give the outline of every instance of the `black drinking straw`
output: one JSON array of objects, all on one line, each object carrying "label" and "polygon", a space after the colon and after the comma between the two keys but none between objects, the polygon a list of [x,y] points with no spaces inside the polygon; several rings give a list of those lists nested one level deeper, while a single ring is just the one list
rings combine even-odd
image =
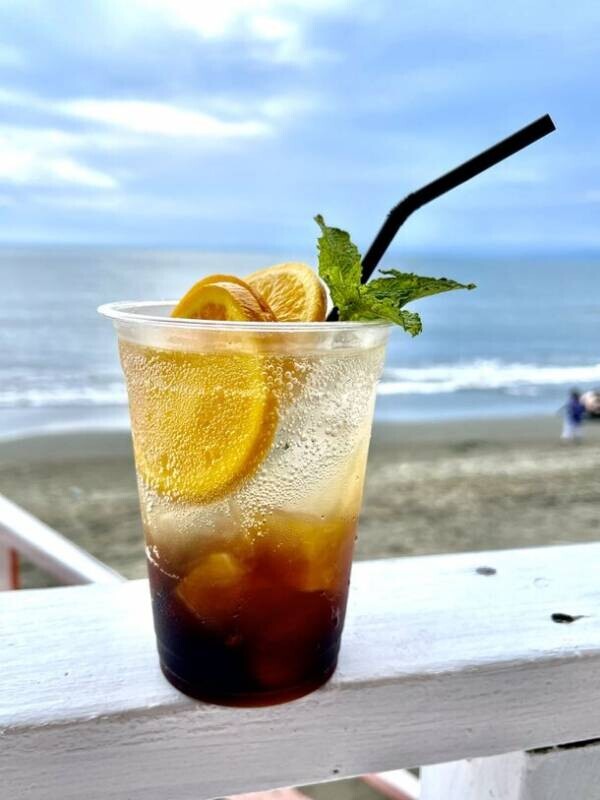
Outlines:
[{"label": "black drinking straw", "polygon": [[[411,214],[423,206],[521,150],[555,130],[555,124],[547,113],[538,119],[447,173],[407,196],[391,210],[378,233],[362,259],[361,283],[367,282],[402,225]],[[338,319],[337,309],[333,308],[327,319],[331,321]]]}]

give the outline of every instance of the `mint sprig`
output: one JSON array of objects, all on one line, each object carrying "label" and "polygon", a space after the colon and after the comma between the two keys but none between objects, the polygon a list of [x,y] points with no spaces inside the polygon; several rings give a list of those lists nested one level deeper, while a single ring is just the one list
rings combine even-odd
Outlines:
[{"label": "mint sprig", "polygon": [[361,284],[361,254],[351,240],[348,232],[327,226],[322,216],[318,215],[314,218],[322,231],[317,243],[319,262],[319,274],[329,288],[332,301],[338,310],[340,321],[359,321],[387,320],[400,326],[414,337],[422,331],[422,324],[419,314],[403,309],[407,303],[425,297],[457,289],[474,289],[476,284],[462,284],[451,279],[426,277],[393,269],[380,271],[384,277],[376,278],[365,284]]}]

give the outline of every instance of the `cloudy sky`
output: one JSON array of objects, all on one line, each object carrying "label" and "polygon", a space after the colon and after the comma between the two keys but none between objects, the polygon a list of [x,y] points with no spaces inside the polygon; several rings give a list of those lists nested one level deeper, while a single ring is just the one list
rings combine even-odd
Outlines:
[{"label": "cloudy sky", "polygon": [[553,0],[315,0],[149,0],[0,0],[0,241],[200,246],[204,249],[273,249],[291,253],[313,249],[315,213],[322,212],[331,223],[347,228],[364,248],[391,206],[407,193],[545,112],[553,115],[558,132],[415,216],[402,231],[399,245],[408,250],[588,250],[600,247],[600,3],[594,0],[566,3]]}]

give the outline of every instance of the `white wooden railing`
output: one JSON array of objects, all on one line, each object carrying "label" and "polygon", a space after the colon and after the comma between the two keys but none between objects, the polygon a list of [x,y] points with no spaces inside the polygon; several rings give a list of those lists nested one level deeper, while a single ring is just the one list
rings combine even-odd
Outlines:
[{"label": "white wooden railing", "polygon": [[62,584],[68,585],[94,583],[111,583],[120,582],[124,580],[118,573],[69,540],[11,501],[0,495],[0,590],[18,588],[19,580],[18,576],[19,556],[23,556],[45,572],[53,576]]},{"label": "white wooden railing", "polygon": [[77,587],[0,594],[0,766],[2,797],[48,800],[194,800],[422,765],[422,771],[421,800],[599,800],[600,788],[600,544],[367,562],[355,565],[350,604],[339,668],[327,687],[290,704],[264,709],[227,709],[195,702],[178,693],[162,678],[157,665],[146,581],[118,582]]}]

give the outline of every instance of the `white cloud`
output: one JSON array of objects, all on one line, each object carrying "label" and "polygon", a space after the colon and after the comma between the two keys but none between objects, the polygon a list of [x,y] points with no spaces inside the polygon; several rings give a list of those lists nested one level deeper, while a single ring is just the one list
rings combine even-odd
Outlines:
[{"label": "white cloud", "polygon": [[213,146],[230,140],[271,136],[276,125],[281,124],[311,107],[310,99],[276,96],[253,105],[250,112],[249,104],[217,96],[204,98],[203,104],[211,113],[176,104],[130,100],[83,98],[60,102],[19,91],[0,90],[0,105],[27,109],[43,115],[49,114],[100,124],[88,126],[83,130],[62,130],[57,127],[34,128],[0,123],[0,181],[15,186],[27,186],[87,189],[95,195],[108,191],[116,198],[115,190],[122,189],[121,181],[108,172],[90,165],[88,161],[92,153],[121,151],[159,145],[159,139],[185,138],[201,145]]},{"label": "white cloud", "polygon": [[194,2],[187,0],[138,0],[138,5],[165,16],[176,25],[190,29],[207,38],[221,38],[228,37],[243,29],[249,30],[259,37],[266,39],[283,38],[296,32],[307,17],[349,7],[348,0],[251,0],[220,0],[216,3],[205,0]]},{"label": "white cloud", "polygon": [[270,127],[265,121],[254,119],[244,119],[237,121],[224,120],[212,115],[169,104],[132,100],[115,100],[83,99],[60,104],[58,108],[69,115],[102,123],[137,133],[152,134],[161,136],[224,139],[254,137],[270,133]]},{"label": "white cloud", "polygon": [[113,177],[108,174],[95,169],[90,168],[71,158],[65,156],[52,158],[48,162],[49,174],[53,176],[60,181],[94,188],[107,189],[113,189],[117,187],[117,182]]},{"label": "white cloud", "polygon": [[187,0],[137,0],[137,6],[144,14],[153,13],[171,26],[191,31],[206,40],[237,39],[249,40],[264,46],[250,49],[252,55],[265,61],[305,64],[316,59],[331,57],[330,53],[308,47],[305,42],[304,31],[308,22],[314,17],[342,10],[348,12],[348,5],[356,5],[350,0],[252,0],[224,0],[191,2]]},{"label": "white cloud", "polygon": [[249,27],[256,36],[267,41],[275,41],[284,39],[296,35],[297,31],[297,26],[289,21],[284,20],[276,17],[265,15],[257,15],[250,19]]},{"label": "white cloud", "polygon": [[[253,104],[223,96],[207,96],[201,101],[205,110],[198,110],[185,104],[103,98],[81,98],[60,102],[47,100],[29,93],[0,90],[0,105],[11,105],[44,113],[58,114],[99,123],[117,129],[120,133],[113,135],[104,131],[62,134],[62,143],[71,147],[81,143],[94,148],[128,146],[141,146],[147,136],[181,137],[217,141],[250,138],[271,135],[274,131],[274,122],[288,119],[315,108],[315,101],[307,95],[276,95]],[[126,131],[130,138],[116,138],[123,135]],[[57,130],[50,134],[56,138]]]},{"label": "white cloud", "polygon": [[0,128],[0,180],[15,185],[49,185],[56,186],[73,185],[96,189],[108,190],[117,188],[118,182],[114,177],[107,173],[90,167],[70,154],[75,138],[54,129],[26,129],[6,126]]}]

